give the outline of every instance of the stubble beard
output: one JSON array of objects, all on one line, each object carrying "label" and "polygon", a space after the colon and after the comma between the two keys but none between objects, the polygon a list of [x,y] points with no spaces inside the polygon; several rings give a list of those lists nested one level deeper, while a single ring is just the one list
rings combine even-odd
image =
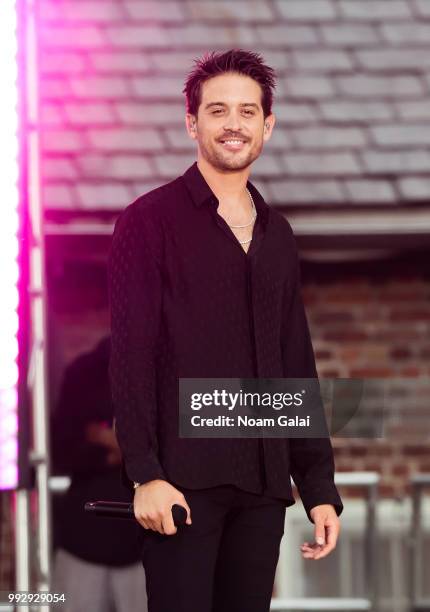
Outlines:
[{"label": "stubble beard", "polygon": [[211,165],[221,171],[226,171],[243,170],[252,164],[259,156],[263,147],[263,141],[258,145],[251,148],[244,154],[239,152],[237,153],[226,151],[218,151],[215,146],[206,146],[204,142],[199,140],[198,143],[202,157]]}]

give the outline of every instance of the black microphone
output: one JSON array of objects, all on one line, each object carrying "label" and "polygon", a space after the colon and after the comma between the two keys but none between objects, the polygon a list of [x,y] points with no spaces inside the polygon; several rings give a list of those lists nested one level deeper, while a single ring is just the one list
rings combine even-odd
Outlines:
[{"label": "black microphone", "polygon": [[[135,520],[134,507],[133,503],[106,501],[98,501],[94,502],[85,502],[85,511],[95,514],[97,516],[108,518],[113,518],[130,519]],[[176,527],[186,524],[187,514],[187,510],[182,506],[178,504],[173,504],[172,511],[173,520]]]}]

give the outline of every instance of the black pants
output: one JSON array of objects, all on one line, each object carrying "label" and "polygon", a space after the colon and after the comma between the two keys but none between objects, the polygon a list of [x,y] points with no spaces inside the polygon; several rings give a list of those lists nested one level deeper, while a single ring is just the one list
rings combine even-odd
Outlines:
[{"label": "black pants", "polygon": [[149,612],[269,612],[280,544],[284,530],[286,504],[281,500],[245,492],[231,485],[224,485],[205,489],[193,490],[174,485],[182,491],[191,509],[192,525],[180,526],[175,535],[164,535],[152,530],[142,530],[142,562],[145,570]]}]

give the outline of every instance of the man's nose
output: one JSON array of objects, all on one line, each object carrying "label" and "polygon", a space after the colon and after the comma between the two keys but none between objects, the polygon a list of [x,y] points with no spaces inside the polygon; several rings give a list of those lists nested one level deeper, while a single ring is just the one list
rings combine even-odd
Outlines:
[{"label": "man's nose", "polygon": [[241,119],[239,114],[232,112],[231,112],[226,119],[225,123],[224,124],[224,129],[227,131],[235,131],[240,132],[241,130]]}]

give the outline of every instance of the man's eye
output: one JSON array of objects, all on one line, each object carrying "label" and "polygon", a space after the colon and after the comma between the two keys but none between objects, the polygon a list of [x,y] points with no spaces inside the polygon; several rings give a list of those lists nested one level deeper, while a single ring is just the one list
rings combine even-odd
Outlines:
[{"label": "man's eye", "polygon": [[[246,110],[246,108],[243,112],[249,116],[253,116],[254,114],[255,113],[251,110]],[[217,109],[212,112],[212,114],[216,114],[215,115],[219,114],[223,112],[223,109]]]}]

